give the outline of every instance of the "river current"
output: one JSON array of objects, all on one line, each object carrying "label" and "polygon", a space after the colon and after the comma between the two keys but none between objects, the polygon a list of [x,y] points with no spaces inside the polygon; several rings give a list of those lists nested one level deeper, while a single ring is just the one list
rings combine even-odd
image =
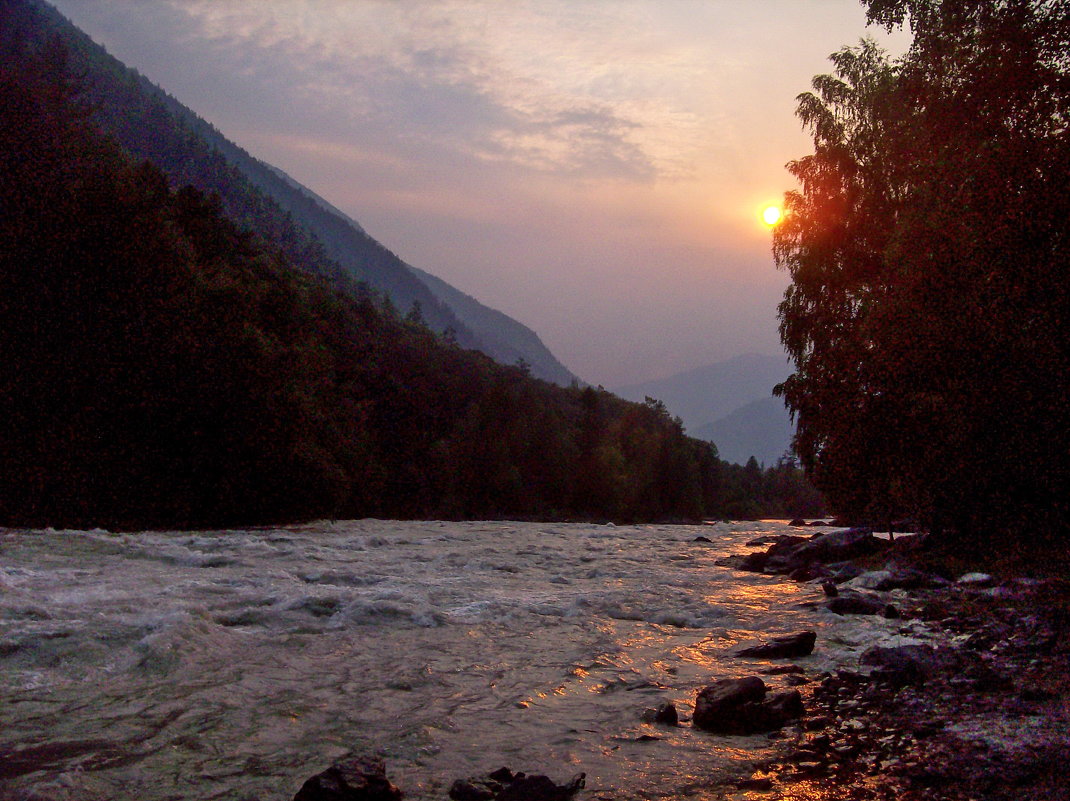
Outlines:
[{"label": "river current", "polygon": [[[400,522],[364,520],[245,530],[119,534],[105,532],[0,530],[0,799],[100,800],[215,799],[289,801],[305,779],[349,752],[377,752],[408,799],[444,799],[453,780],[505,766],[562,780],[586,771],[586,799],[712,797],[716,780],[743,774],[772,747],[766,737],[728,737],[641,722],[642,711],[670,700],[688,717],[698,689],[716,678],[753,674],[770,663],[732,657],[738,646],[809,628],[819,633],[815,655],[795,661],[810,675],[856,663],[858,653],[871,645],[907,642],[899,620],[835,616],[820,607],[821,587],[717,566],[716,559],[753,550],[745,543],[763,534],[791,531],[781,522],[678,526],[465,522]],[[782,676],[765,676],[772,690],[782,689]]]}]

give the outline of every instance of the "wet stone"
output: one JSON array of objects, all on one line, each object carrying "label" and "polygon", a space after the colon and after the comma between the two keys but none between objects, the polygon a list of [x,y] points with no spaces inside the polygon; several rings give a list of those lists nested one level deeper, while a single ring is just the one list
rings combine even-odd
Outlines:
[{"label": "wet stone", "polygon": [[377,757],[357,756],[337,763],[321,773],[309,778],[294,797],[292,801],[400,801],[404,794],[386,778],[384,762]]}]

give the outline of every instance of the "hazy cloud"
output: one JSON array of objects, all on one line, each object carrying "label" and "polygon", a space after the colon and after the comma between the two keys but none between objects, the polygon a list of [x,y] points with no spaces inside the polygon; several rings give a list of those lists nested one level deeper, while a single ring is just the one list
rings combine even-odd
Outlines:
[{"label": "hazy cloud", "polygon": [[637,381],[729,357],[745,350],[777,351],[775,308],[787,279],[772,268],[768,232],[757,220],[757,210],[793,185],[782,165],[810,148],[793,117],[794,99],[815,73],[828,70],[827,54],[865,34],[863,10],[853,0],[305,0],[55,0],[59,8],[120,58],[158,83],[260,158],[274,163],[330,200],[403,258],[532,326],[564,362],[587,380],[608,385]]}]

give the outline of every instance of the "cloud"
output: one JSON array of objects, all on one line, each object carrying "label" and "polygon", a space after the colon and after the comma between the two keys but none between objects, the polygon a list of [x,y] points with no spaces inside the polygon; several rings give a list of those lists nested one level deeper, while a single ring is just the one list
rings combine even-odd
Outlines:
[{"label": "cloud", "polygon": [[777,349],[775,307],[787,277],[772,266],[767,230],[755,220],[761,204],[773,201],[792,183],[782,166],[810,149],[793,116],[794,97],[829,66],[825,55],[863,34],[864,11],[854,0],[389,0],[53,0],[76,23],[255,155],[275,164],[343,209],[400,256],[532,326],[564,361],[586,379],[611,386],[726,358],[742,351]]},{"label": "cloud", "polygon": [[[409,144],[421,143],[462,158],[575,177],[649,181],[666,171],[671,161],[656,154],[658,134],[653,130],[673,109],[653,109],[648,98],[640,103],[654,77],[634,81],[634,53],[645,53],[652,71],[681,66],[653,58],[649,46],[632,50],[633,60],[627,68],[621,65],[617,34],[624,21],[606,5],[578,11],[569,4],[535,3],[505,11],[494,4],[418,3],[318,3],[307,0],[268,5],[244,0],[221,3],[173,1],[169,8],[172,15],[186,15],[180,26],[214,67],[226,75],[270,90],[277,101],[349,123],[351,135],[375,141],[380,132],[389,130]],[[593,27],[602,31],[591,39]]]}]

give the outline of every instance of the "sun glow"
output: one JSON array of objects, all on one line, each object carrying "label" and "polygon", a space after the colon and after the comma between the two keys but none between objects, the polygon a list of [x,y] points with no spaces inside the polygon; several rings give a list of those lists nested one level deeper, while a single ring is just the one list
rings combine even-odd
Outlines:
[{"label": "sun glow", "polygon": [[782,218],[782,212],[780,208],[776,206],[767,206],[762,212],[762,220],[766,225],[773,226],[777,224]]}]

